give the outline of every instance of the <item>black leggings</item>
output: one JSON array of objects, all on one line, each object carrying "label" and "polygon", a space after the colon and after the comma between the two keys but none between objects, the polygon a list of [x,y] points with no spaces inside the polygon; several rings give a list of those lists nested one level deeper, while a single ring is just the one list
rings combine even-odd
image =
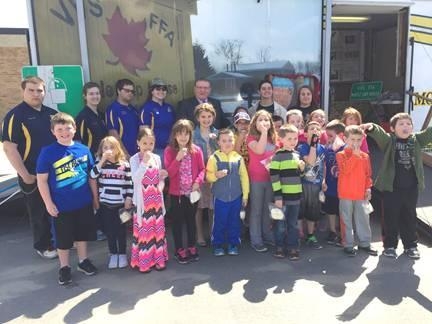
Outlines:
[{"label": "black leggings", "polygon": [[180,248],[184,248],[183,239],[183,224],[186,223],[187,237],[187,247],[191,247],[195,245],[196,226],[195,221],[195,216],[197,205],[197,203],[191,204],[189,197],[182,195],[183,196],[178,196],[170,195],[171,202],[172,220],[172,228],[174,240],[175,248],[176,252]]},{"label": "black leggings", "polygon": [[126,254],[126,225],[121,223],[119,216],[119,209],[122,207],[109,207],[101,203],[99,212],[102,218],[104,230],[107,237],[108,246],[110,254]]}]

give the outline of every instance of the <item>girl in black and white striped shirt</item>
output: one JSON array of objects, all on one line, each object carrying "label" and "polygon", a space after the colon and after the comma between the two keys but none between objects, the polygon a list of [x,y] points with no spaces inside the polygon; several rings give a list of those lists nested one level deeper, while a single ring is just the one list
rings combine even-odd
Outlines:
[{"label": "girl in black and white striped shirt", "polygon": [[108,269],[120,268],[124,268],[128,266],[126,251],[126,225],[121,223],[119,216],[119,208],[131,209],[132,205],[133,187],[129,162],[126,160],[125,155],[118,140],[112,136],[107,136],[101,142],[96,157],[97,161],[90,173],[91,178],[97,183],[97,188],[94,184],[92,188],[98,191],[98,202],[95,207],[100,210],[108,242],[108,246],[110,254],[108,265]]}]

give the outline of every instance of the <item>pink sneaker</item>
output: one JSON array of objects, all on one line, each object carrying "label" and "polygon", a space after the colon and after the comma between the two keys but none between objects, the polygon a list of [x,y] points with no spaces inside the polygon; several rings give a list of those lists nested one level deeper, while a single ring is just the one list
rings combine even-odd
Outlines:
[{"label": "pink sneaker", "polygon": [[194,261],[198,261],[199,259],[198,249],[197,248],[193,246],[194,247],[189,247],[188,249],[189,257],[189,261],[194,262]]}]

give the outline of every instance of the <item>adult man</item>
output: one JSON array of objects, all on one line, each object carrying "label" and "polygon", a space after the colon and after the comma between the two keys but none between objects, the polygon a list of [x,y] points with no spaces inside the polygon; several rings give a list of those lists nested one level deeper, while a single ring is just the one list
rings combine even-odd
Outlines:
[{"label": "adult man", "polygon": [[46,209],[39,192],[36,181],[36,164],[38,156],[42,147],[50,144],[56,140],[50,130],[50,117],[58,112],[42,104],[45,94],[45,84],[43,80],[37,77],[32,76],[27,78],[22,81],[21,86],[23,93],[23,102],[18,105],[9,111],[4,120],[2,131],[3,148],[6,155],[11,164],[17,172],[20,187],[25,196],[26,205],[33,233],[33,246],[36,251],[41,257],[51,259],[57,257],[57,253],[51,246],[50,217]]},{"label": "adult man", "polygon": [[109,135],[116,137],[123,145],[128,158],[136,153],[138,149],[136,144],[139,126],[139,118],[138,113],[134,106],[130,105],[135,94],[135,85],[130,79],[121,79],[116,82],[117,101],[115,101],[107,108],[106,113],[107,126]]},{"label": "adult man", "polygon": [[199,79],[195,81],[194,92],[194,97],[188,98],[181,101],[178,104],[176,115],[176,120],[184,118],[193,121],[196,125],[197,123],[194,112],[196,106],[202,103],[208,103],[212,104],[216,112],[216,116],[213,125],[216,129],[220,129],[226,127],[230,125],[229,121],[224,117],[224,113],[221,107],[220,101],[214,98],[209,97],[211,90],[211,86],[209,80]]}]

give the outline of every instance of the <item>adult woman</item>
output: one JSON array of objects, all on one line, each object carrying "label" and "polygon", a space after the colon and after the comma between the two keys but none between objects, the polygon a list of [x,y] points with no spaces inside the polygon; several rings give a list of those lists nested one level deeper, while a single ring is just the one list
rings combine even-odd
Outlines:
[{"label": "adult woman", "polygon": [[163,152],[169,141],[170,133],[175,121],[175,115],[174,108],[169,104],[165,102],[165,100],[167,93],[167,85],[161,78],[156,78],[151,81],[147,100],[140,109],[140,126],[147,126],[151,128],[155,134],[156,142],[154,152],[161,157],[162,162],[163,160]]},{"label": "adult woman", "polygon": [[85,106],[75,118],[77,130],[76,135],[76,139],[80,141],[85,145],[89,147],[93,155],[95,155],[101,141],[108,133],[107,127],[106,126],[104,114],[98,110],[98,106],[101,100],[100,88],[98,84],[94,82],[87,82],[83,87],[83,97],[85,102]]},{"label": "adult woman", "polygon": [[303,114],[303,118],[306,123],[309,120],[309,116],[311,112],[318,108],[314,102],[313,99],[313,93],[311,88],[307,85],[303,85],[298,89],[297,96],[297,102],[295,106],[289,108],[289,110],[294,109],[299,109]]},{"label": "adult woman", "polygon": [[271,82],[267,80],[262,80],[259,84],[260,100],[254,104],[249,108],[249,113],[252,117],[258,110],[264,110],[268,112],[272,115],[278,115],[284,119],[282,120],[286,120],[286,109],[282,106],[273,100],[273,86]]}]

